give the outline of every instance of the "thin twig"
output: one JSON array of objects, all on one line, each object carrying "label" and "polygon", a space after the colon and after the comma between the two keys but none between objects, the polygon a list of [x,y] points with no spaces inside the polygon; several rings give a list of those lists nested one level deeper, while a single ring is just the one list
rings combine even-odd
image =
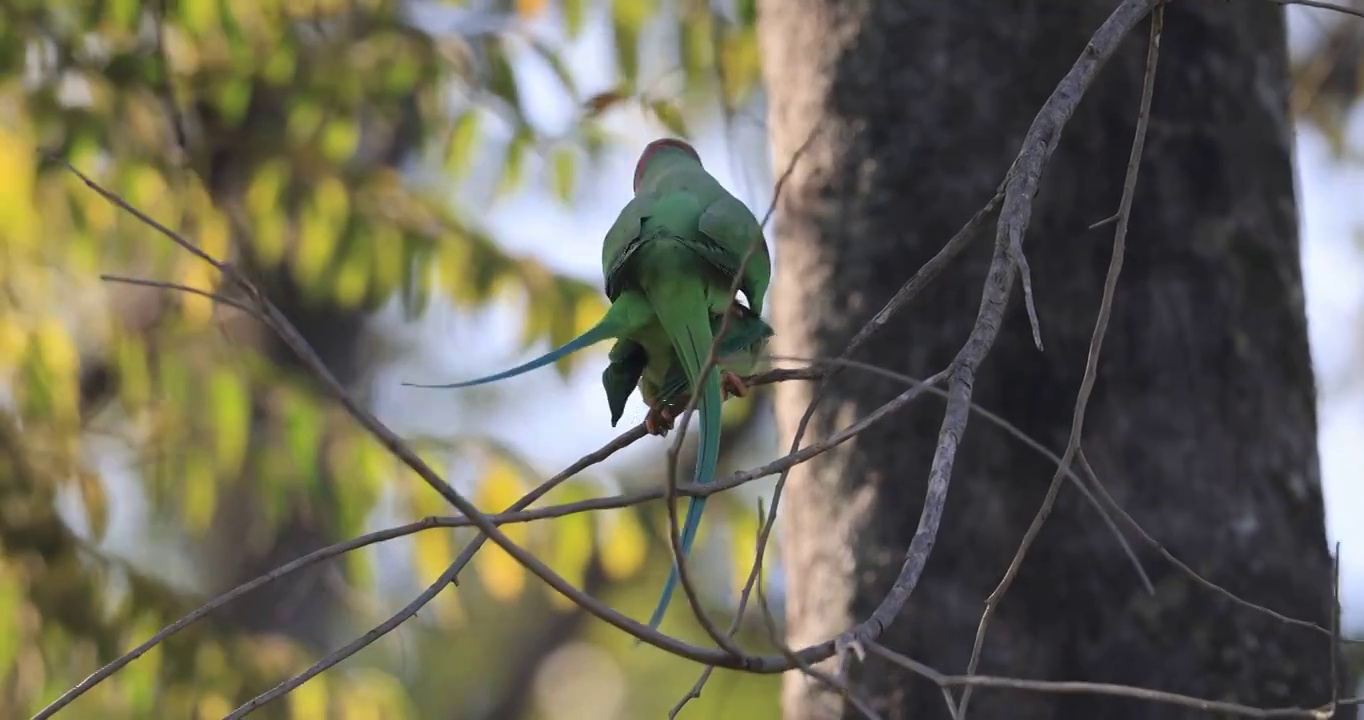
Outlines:
[{"label": "thin twig", "polygon": [[[60,158],[54,158],[83,180],[86,184],[118,207],[125,209],[173,241],[222,271],[226,277],[259,303],[265,321],[299,357],[307,370],[315,376],[350,415],[392,454],[444,497],[477,528],[532,574],[598,618],[629,634],[667,651],[698,662],[758,672],[782,672],[792,668],[788,660],[778,656],[733,656],[727,653],[691,645],[663,634],[622,614],[576,588],[534,555],[511,540],[482,512],[447,483],[395,433],[359,404],[339,382],[284,315],[230,264],[216,260],[173,231],[137,210],[116,194],[104,188]],[[807,662],[818,661],[832,652],[832,643],[825,643],[803,649],[799,654]]]},{"label": "thin twig", "polygon": [[[33,720],[42,720],[48,717],[166,639],[239,597],[283,576],[317,563],[363,547],[436,527],[459,527],[472,524],[468,518],[440,518],[428,517],[416,522],[368,534],[323,548],[298,558],[216,597],[198,609],[163,629],[146,641],[103,667],[69,690],[36,715]],[[598,463],[646,435],[642,424],[629,430],[598,450],[583,457],[524,497],[511,509],[519,511],[560,483],[587,468]]]},{"label": "thin twig", "polygon": [[[853,338],[837,359],[845,359],[858,349],[898,311],[909,303],[928,285],[979,235],[1003,198],[1001,189],[927,262],[894,295]],[[773,489],[771,506],[759,537],[753,562],[741,593],[735,616],[728,631],[731,635],[735,634],[742,623],[747,603],[764,561],[766,550],[789,472],[788,468],[781,472]],[[840,368],[834,365],[821,377],[801,418],[788,450],[788,456],[798,452],[814,413],[824,397],[830,381]],[[690,699],[698,697],[713,672],[713,667],[705,667],[691,688],[670,711],[669,718],[673,720]]]},{"label": "thin twig", "polygon": [[[1086,694],[1128,698],[1194,709],[1206,712],[1226,714],[1252,718],[1296,718],[1323,720],[1330,717],[1323,708],[1260,708],[1229,702],[1219,701],[1125,685],[1074,681],[1049,681],[977,675],[946,675],[918,661],[884,647],[878,643],[873,642],[866,644],[869,651],[942,687],[962,686],[1020,690],[1040,693],[1061,694]],[[1364,705],[1364,698],[1352,698],[1342,701],[1340,705]]]},{"label": "thin twig", "polygon": [[[1164,558],[1196,583],[1220,595],[1234,603],[1263,614],[1283,623],[1312,630],[1328,636],[1332,636],[1332,631],[1313,622],[1288,616],[1272,609],[1245,599],[1200,574],[1169,551],[1164,545],[1141,526],[1112,496],[1100,479],[1088,460],[1082,447],[1077,453],[1077,461],[1102,499],[1148,544]],[[1343,642],[1364,642],[1359,640],[1344,639]]]},{"label": "thin twig", "polygon": [[413,616],[451,583],[462,567],[457,563],[448,567],[441,576],[401,610],[350,643],[325,657],[302,673],[253,698],[227,715],[223,720],[238,720],[291,691],[316,675],[382,637]]},{"label": "thin twig", "polygon": [[[846,681],[809,665],[796,657],[782,639],[776,622],[763,589],[764,584],[761,575],[754,587],[759,604],[760,613],[771,642],[783,655],[795,662],[802,673],[834,689],[858,711],[869,720],[879,720],[880,716],[861,698],[853,692]],[[758,532],[761,533],[765,515],[762,505],[762,499],[758,497],[758,513],[759,523]]]},{"label": "thin twig", "polygon": [[258,310],[230,297],[181,284],[169,282],[136,278],[110,274],[101,274],[99,277],[102,281],[182,292],[206,298],[218,303],[240,310],[254,317],[261,318]]},{"label": "thin twig", "polygon": [[1105,61],[1112,55],[1121,41],[1157,0],[1125,0],[1095,33],[1078,60],[1045,103],[1024,140],[1023,147],[1006,184],[994,250],[977,318],[969,337],[951,365],[949,396],[931,465],[923,510],[897,579],[870,618],[834,640],[839,652],[850,649],[859,653],[865,643],[876,638],[897,617],[918,582],[932,550],[949,488],[957,449],[966,429],[976,370],[990,350],[1001,325],[1016,270],[1008,251],[1014,238],[1021,238],[1031,213],[1031,201],[1044,164],[1053,151],[1064,126]]},{"label": "thin twig", "polygon": [[[1071,428],[1065,451],[1051,481],[1041,506],[1023,537],[1014,557],[998,585],[987,599],[976,634],[966,674],[973,675],[978,667],[986,631],[996,609],[1013,582],[1030,547],[1050,514],[1064,478],[1080,445],[1087,407],[1097,376],[1097,367],[1125,254],[1125,244],[1149,120],[1163,24],[1163,2],[1158,2],[1151,14],[1150,36],[1140,105],[1117,217],[1113,246],[1099,310],[1088,351],[1085,368],[1075,403]],[[959,707],[960,717],[966,717],[972,690],[969,686],[963,693]]]},{"label": "thin twig", "polygon": [[[1147,592],[1154,595],[1155,589],[1141,562],[1114,520],[1107,507],[1086,485],[1084,477],[1068,467],[1065,476],[1095,509],[1129,560]],[[771,360],[808,363],[811,369],[832,366],[849,367],[874,375],[915,386],[924,385],[922,381],[907,375],[864,362],[840,359],[807,358],[782,355],[770,355]],[[1017,439],[1053,464],[1061,465],[1061,457],[1034,438],[1001,416],[972,401],[970,405],[970,410]],[[927,392],[946,398],[949,394],[941,388],[934,386],[924,386]]]},{"label": "thin twig", "polygon": [[1360,18],[1364,18],[1364,9],[1354,8],[1345,5],[1319,0],[1266,0],[1269,2],[1283,6],[1295,5],[1328,10]]},{"label": "thin twig", "polygon": [[[685,566],[685,559],[681,551],[676,503],[677,461],[692,413],[702,393],[703,380],[718,362],[718,347],[731,322],[739,288],[743,281],[746,268],[759,247],[766,247],[763,231],[772,216],[786,184],[794,172],[800,159],[812,146],[822,125],[816,124],[789,161],[785,170],[777,181],[769,207],[759,225],[760,231],[746,250],[733,277],[728,294],[730,301],[721,320],[719,331],[715,333],[705,360],[698,374],[696,385],[681,416],[676,435],[667,453],[667,496],[666,505],[668,514],[670,548],[681,585],[696,618],[706,633],[722,648],[736,655],[741,653],[733,641],[733,633],[722,634],[703,609]],[[751,305],[756,299],[748,298]]]},{"label": "thin twig", "polygon": [[[457,576],[470,561],[488,537],[480,535],[470,542],[441,576],[411,603],[382,623],[347,645],[327,655],[304,671],[251,700],[228,717],[238,718],[284,694],[363,649],[406,621],[432,600],[446,584],[453,584]],[[616,452],[643,437],[646,433],[642,424],[624,433],[599,450],[584,457],[543,483],[508,507],[506,512],[516,512],[524,509],[567,480],[583,470],[604,460]]]}]

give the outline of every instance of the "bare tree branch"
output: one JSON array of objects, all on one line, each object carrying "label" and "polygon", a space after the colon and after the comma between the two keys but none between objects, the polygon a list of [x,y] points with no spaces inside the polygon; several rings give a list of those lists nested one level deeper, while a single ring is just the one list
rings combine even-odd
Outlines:
[{"label": "bare tree branch", "polygon": [[[1050,513],[1065,477],[1080,445],[1087,406],[1097,375],[1097,367],[1124,258],[1125,244],[1150,114],[1163,22],[1164,2],[1158,2],[1151,14],[1151,29],[1145,72],[1135,132],[1116,219],[1116,226],[1109,267],[1089,348],[1084,372],[1075,404],[1071,429],[1065,451],[1052,479],[1041,506],[1022,539],[1014,557],[996,588],[987,599],[979,624],[966,674],[973,675],[978,666],[986,632],[993,614],[1014,580],[1027,553]],[[963,692],[958,713],[960,717],[966,717],[972,690],[969,686]]]},{"label": "bare tree branch", "polygon": [[[959,676],[946,675],[913,659],[871,642],[866,645],[869,651],[942,687],[961,686],[1020,690],[1043,693],[1064,694],[1090,694],[1129,698],[1217,713],[1252,718],[1298,718],[1320,720],[1330,717],[1325,708],[1259,708],[1230,702],[1210,700],[1172,693],[1118,684],[1071,681],[1047,681],[1002,677],[973,675]],[[1352,698],[1340,701],[1341,706],[1364,705],[1364,698]]]},{"label": "bare tree branch", "polygon": [[1031,203],[1045,164],[1060,138],[1061,131],[1095,77],[1129,31],[1151,10],[1158,0],[1124,0],[1094,34],[1081,55],[1044,104],[1025,137],[1022,148],[1006,182],[994,252],[976,322],[964,346],[951,364],[948,402],[931,465],[924,506],[898,578],[870,618],[835,639],[840,654],[849,648],[861,655],[860,647],[877,637],[896,618],[918,582],[933,547],[949,487],[957,448],[966,428],[975,373],[992,346],[1001,324],[1016,269],[1008,251],[1016,239],[1020,244],[1031,214]]}]

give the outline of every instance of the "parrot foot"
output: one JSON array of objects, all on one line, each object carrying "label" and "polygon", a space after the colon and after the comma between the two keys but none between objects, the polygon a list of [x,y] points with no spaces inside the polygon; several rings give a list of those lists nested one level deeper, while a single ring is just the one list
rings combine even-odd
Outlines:
[{"label": "parrot foot", "polygon": [[649,409],[644,422],[646,430],[650,435],[664,436],[674,427],[675,413],[670,408],[661,405]]},{"label": "parrot foot", "polygon": [[748,392],[748,387],[738,375],[730,371],[721,371],[721,385],[727,397],[745,397]]}]

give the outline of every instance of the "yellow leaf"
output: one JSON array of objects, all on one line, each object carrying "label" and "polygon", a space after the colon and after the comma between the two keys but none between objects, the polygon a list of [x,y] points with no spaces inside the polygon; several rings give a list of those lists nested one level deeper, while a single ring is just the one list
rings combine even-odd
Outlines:
[{"label": "yellow leaf", "polygon": [[569,204],[572,200],[575,176],[576,154],[572,147],[563,146],[556,149],[553,158],[553,183],[554,191],[559,200],[565,204]]},{"label": "yellow leaf", "polygon": [[609,579],[620,580],[634,575],[642,566],[647,553],[646,536],[634,512],[628,509],[600,513],[599,534],[600,552],[603,569]]},{"label": "yellow leaf", "polygon": [[[418,517],[435,516],[445,514],[450,509],[445,499],[416,475],[412,472],[411,481],[408,485],[409,491],[409,507],[414,516]],[[419,457],[435,472],[443,478],[448,478],[444,468],[445,462],[444,458],[427,448],[423,448],[416,451]]]},{"label": "yellow leaf", "polygon": [[161,174],[154,169],[139,165],[129,169],[127,175],[127,192],[125,196],[129,203],[154,217],[161,213],[146,208],[165,209],[167,199],[171,197],[170,190]]},{"label": "yellow leaf", "polygon": [[[185,286],[206,292],[214,292],[219,275],[217,270],[198,258],[185,254],[180,261],[181,269],[179,281]],[[182,313],[187,323],[194,327],[204,327],[212,318],[214,307],[214,300],[199,294],[183,292],[177,293]]]},{"label": "yellow leaf", "polygon": [[75,471],[78,487],[89,524],[92,537],[97,541],[102,540],[107,529],[108,513],[108,502],[104,487],[96,474],[82,465],[78,465]]},{"label": "yellow leaf", "polygon": [[209,527],[214,516],[218,495],[218,486],[212,465],[202,456],[192,454],[186,457],[181,473],[181,481],[183,485],[181,489],[182,514],[185,527],[192,533],[201,533]]},{"label": "yellow leaf", "polygon": [[[741,589],[746,582],[756,555],[758,526],[758,520],[755,513],[735,511],[731,519],[730,527],[732,535],[729,543],[732,554],[732,571],[736,589]],[[765,567],[770,567],[770,555],[764,558]]]},{"label": "yellow leaf", "polygon": [[639,62],[639,37],[646,22],[653,14],[657,4],[651,0],[612,0],[611,11],[617,66],[621,74],[624,85],[633,88],[638,78]]},{"label": "yellow leaf", "polygon": [[585,0],[563,0],[563,9],[565,17],[565,21],[570,39],[575,39],[582,28],[585,13],[584,10]]},{"label": "yellow leaf", "polygon": [[531,19],[538,15],[544,10],[547,5],[547,0],[515,0],[515,8],[518,15],[525,19]]},{"label": "yellow leaf", "polygon": [[188,0],[179,4],[180,10],[180,20],[189,32],[203,36],[220,29],[219,7],[217,0]]},{"label": "yellow leaf", "polygon": [[30,247],[36,236],[38,218],[34,207],[35,155],[34,148],[27,133],[21,133],[0,121],[0,177],[5,179],[5,190],[0,193],[0,249],[7,245],[20,250]]},{"label": "yellow leaf", "polygon": [[584,332],[600,321],[607,307],[599,296],[590,294],[583,294],[579,299],[574,308],[574,335]]},{"label": "yellow leaf", "polygon": [[[490,541],[475,559],[475,569],[490,595],[499,600],[506,601],[517,599],[525,587],[525,570],[518,562],[498,546]],[[488,470],[479,485],[476,495],[478,505],[494,512],[499,512],[514,504],[522,495],[520,478],[515,468],[503,460],[495,459],[490,462]],[[519,545],[524,545],[527,533],[526,524],[513,524],[501,527],[508,538]]]},{"label": "yellow leaf", "polygon": [[209,691],[199,697],[195,704],[196,719],[205,720],[217,720],[230,714],[235,706],[223,695],[214,691]]},{"label": "yellow leaf", "polygon": [[681,114],[676,105],[667,101],[658,100],[650,102],[650,107],[659,122],[664,125],[667,130],[675,135],[685,138],[689,136],[686,126]]},{"label": "yellow leaf", "polygon": [[362,550],[345,553],[344,560],[350,581],[356,586],[362,588],[372,587],[375,579],[373,559],[370,554]]},{"label": "yellow leaf", "polygon": [[480,115],[477,109],[472,109],[461,114],[452,127],[447,143],[445,167],[455,179],[463,178],[467,173],[472,163],[476,142],[479,136]]},{"label": "yellow leaf", "polygon": [[49,410],[56,421],[74,421],[79,415],[79,394],[77,376],[79,368],[79,357],[75,346],[66,328],[58,320],[50,319],[40,325],[34,336],[34,349],[39,357],[43,384],[51,404]]},{"label": "yellow leaf", "polygon": [[328,710],[327,675],[323,673],[316,676],[296,688],[287,695],[290,716],[299,720],[312,720],[328,717]]},{"label": "yellow leaf", "polygon": [[0,371],[17,363],[23,356],[29,341],[29,333],[14,314],[0,313]]},{"label": "yellow leaf", "polygon": [[246,194],[246,205],[251,214],[258,220],[261,216],[277,214],[285,186],[289,179],[289,170],[287,164],[280,160],[263,162],[252,180]]},{"label": "yellow leaf", "polygon": [[211,373],[208,380],[208,403],[214,426],[214,455],[219,467],[219,474],[226,479],[231,478],[240,468],[247,452],[251,419],[249,390],[245,382],[230,367],[217,367]]},{"label": "yellow leaf", "polygon": [[349,192],[340,179],[333,175],[329,175],[318,181],[314,193],[313,201],[316,208],[334,230],[338,230],[345,225],[349,211],[350,203]]},{"label": "yellow leaf", "polygon": [[336,245],[336,240],[332,223],[317,207],[305,209],[301,216],[299,223],[298,241],[295,247],[293,269],[296,276],[305,286],[314,286],[321,278],[322,274],[331,258]]},{"label": "yellow leaf", "polygon": [[35,338],[48,370],[55,377],[73,376],[79,370],[79,356],[70,335],[64,325],[56,319],[49,319],[40,324]]},{"label": "yellow leaf", "polygon": [[324,112],[319,104],[306,98],[295,101],[289,111],[285,127],[288,135],[293,141],[301,143],[311,137],[321,126],[324,120]]},{"label": "yellow leaf", "polygon": [[503,172],[495,191],[495,195],[500,196],[508,195],[518,189],[523,179],[525,155],[531,144],[532,140],[528,133],[518,131],[507,145],[504,159]]},{"label": "yellow leaf", "polygon": [[223,260],[227,259],[230,239],[230,228],[227,218],[214,207],[210,205],[202,210],[198,219],[199,229],[197,238],[199,247],[207,254],[216,259]]},{"label": "yellow leaf", "polygon": [[362,435],[352,441],[355,453],[352,465],[344,470],[354,473],[355,480],[371,490],[377,490],[382,487],[392,471],[395,460],[389,452],[377,440],[367,435]]},{"label": "yellow leaf", "polygon": [[[120,672],[122,683],[121,687],[134,716],[148,716],[156,703],[158,686],[164,657],[162,645],[156,645],[134,662]],[[161,628],[144,616],[129,632],[124,633],[125,651],[131,650],[132,646],[151,636]],[[223,714],[216,714],[214,718],[221,718]]]},{"label": "yellow leaf", "polygon": [[7,678],[25,640],[23,636],[20,611],[25,603],[19,577],[2,561],[0,561],[0,679]]},{"label": "yellow leaf", "polygon": [[755,29],[749,28],[730,34],[723,38],[718,60],[723,69],[724,86],[722,90],[731,105],[738,104],[756,84],[760,69],[760,55]]},{"label": "yellow leaf", "polygon": [[451,532],[445,528],[435,528],[414,534],[414,555],[413,559],[417,573],[421,576],[423,582],[431,582],[445,571],[453,559]]},{"label": "yellow leaf", "polygon": [[[444,573],[454,559],[454,533],[448,528],[436,528],[417,533],[414,537],[414,563],[423,583],[432,582]],[[464,612],[457,593],[448,588],[437,595],[432,604],[439,618],[443,621],[452,624],[464,620]]]},{"label": "yellow leaf", "polygon": [[371,229],[371,237],[369,242],[373,259],[373,281],[381,294],[386,294],[397,287],[401,282],[403,273],[403,244],[404,240],[400,231],[389,224],[385,223]]},{"label": "yellow leaf", "polygon": [[409,698],[401,683],[393,676],[373,668],[358,668],[347,673],[346,687],[338,704],[343,708],[340,720],[387,720],[391,718],[415,717]]},{"label": "yellow leaf", "polygon": [[324,128],[320,143],[323,156],[334,162],[342,162],[351,157],[358,146],[359,140],[359,131],[355,122],[342,119],[328,122]]},{"label": "yellow leaf", "polygon": [[286,251],[286,221],[281,212],[282,202],[289,179],[289,170],[287,165],[281,161],[265,162],[254,176],[246,192],[245,202],[252,224],[253,246],[262,263],[268,267],[276,265],[283,259]]},{"label": "yellow leaf", "polygon": [[[572,584],[580,587],[584,581],[587,564],[591,558],[593,542],[593,531],[590,515],[584,513],[567,515],[553,521],[551,528],[551,548],[547,563],[550,567]],[[575,603],[566,596],[545,586],[550,593],[550,600],[552,605],[562,610],[567,610],[575,607]]]}]

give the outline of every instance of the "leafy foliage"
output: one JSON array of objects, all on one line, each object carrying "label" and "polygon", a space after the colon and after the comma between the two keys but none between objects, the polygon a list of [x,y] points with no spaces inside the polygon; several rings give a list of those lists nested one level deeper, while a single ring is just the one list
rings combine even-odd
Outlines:
[{"label": "leafy foliage", "polygon": [[[678,136],[721,88],[727,108],[746,100],[757,85],[757,55],[752,2],[740,2],[737,17],[720,17],[703,2],[513,1],[433,4],[372,0],[295,2],[11,0],[0,6],[0,395],[0,688],[0,716],[31,714],[102,664],[247,575],[254,559],[303,553],[289,537],[300,526],[332,539],[363,533],[385,496],[410,492],[407,516],[447,512],[348,421],[248,315],[196,295],[100,281],[100,273],[165,281],[207,293],[225,292],[215,271],[99,197],[47,155],[70,163],[214,256],[242,266],[288,312],[344,383],[360,389],[377,360],[362,320],[392,300],[414,318],[436,302],[475,308],[512,290],[528,297],[522,342],[563,342],[601,314],[601,292],[594,284],[556,274],[535,259],[505,252],[460,200],[475,183],[503,199],[539,179],[567,206],[612,139],[607,122],[615,110],[634,106]],[[526,579],[520,566],[489,546],[459,592],[441,593],[433,619],[441,640],[416,640],[423,662],[414,670],[382,647],[265,710],[266,716],[417,717],[464,708],[448,688],[452,673],[503,684],[498,668],[525,661],[509,650],[450,657],[450,632],[470,648],[495,648],[526,634],[525,615],[571,612],[563,599]],[[77,702],[69,712],[113,717],[217,717],[316,659],[315,641],[270,618],[231,615],[202,623],[142,657]],[[595,517],[575,516],[510,530],[574,582],[623,596],[617,604],[645,606],[660,578],[644,577],[649,555],[660,551],[657,514],[617,511]],[[480,505],[507,505],[529,486],[532,473],[508,452],[438,450],[460,469],[477,468]],[[542,63],[580,112],[567,130],[548,131],[531,121],[523,66]],[[582,88],[563,50],[596,26],[611,36],[620,83],[610,88]],[[411,564],[422,580],[436,576],[471,534],[431,530],[413,538]],[[339,594],[372,595],[395,589],[374,552],[356,552],[343,560]],[[366,627],[384,612],[351,601],[340,625]],[[769,698],[776,680],[742,677],[735,684],[763,691],[730,707]],[[632,676],[675,681],[684,665],[631,669]],[[549,501],[586,497],[601,490],[587,481],[558,489]],[[673,96],[660,91],[651,62],[665,81],[680,64],[683,85]],[[628,717],[663,700],[632,689]],[[616,638],[598,640],[622,664],[632,649]],[[671,31],[675,48],[647,39]],[[634,580],[654,582],[634,598]]]}]

